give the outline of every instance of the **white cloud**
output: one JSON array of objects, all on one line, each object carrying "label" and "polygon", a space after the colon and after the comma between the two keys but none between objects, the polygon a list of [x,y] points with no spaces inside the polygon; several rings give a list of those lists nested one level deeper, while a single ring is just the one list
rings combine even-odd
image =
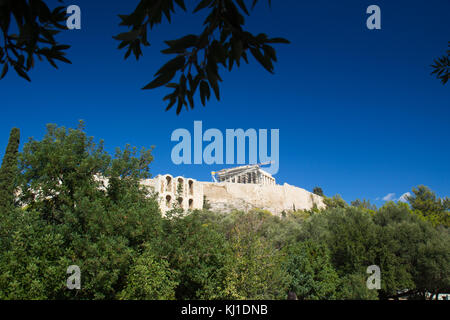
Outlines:
[{"label": "white cloud", "polygon": [[395,193],[388,193],[387,195],[382,198],[382,200],[387,201],[397,200],[395,198]]},{"label": "white cloud", "polygon": [[[383,197],[382,196],[381,200],[386,201],[392,201],[407,202],[407,197],[412,195],[411,194],[410,192],[405,192],[407,193],[404,193],[398,198],[395,197],[395,193],[389,193]],[[376,198],[376,200],[379,200],[381,198]]]},{"label": "white cloud", "polygon": [[399,196],[401,197],[397,200],[401,202],[405,202],[409,201],[407,199],[408,196],[411,196],[411,193],[409,192],[404,193],[402,196]]}]

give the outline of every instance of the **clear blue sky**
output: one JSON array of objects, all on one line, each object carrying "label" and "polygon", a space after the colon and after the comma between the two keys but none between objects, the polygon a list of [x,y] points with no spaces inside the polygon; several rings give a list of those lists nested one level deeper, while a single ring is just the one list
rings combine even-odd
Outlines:
[{"label": "clear blue sky", "polygon": [[[151,47],[145,48],[143,58],[138,63],[133,59],[123,60],[124,52],[116,49],[118,43],[111,36],[126,30],[119,27],[117,14],[131,12],[138,1],[72,1],[65,3],[80,5],[82,12],[82,30],[66,31],[58,40],[73,45],[68,54],[73,65],[61,64],[57,71],[45,63],[39,63],[31,73],[32,83],[28,83],[11,72],[1,82],[0,155],[6,146],[10,128],[17,126],[22,130],[22,146],[26,137],[42,138],[47,122],[74,128],[80,118],[85,120],[88,134],[105,140],[108,151],[128,143],[139,147],[155,145],[155,160],[151,167],[152,174],[169,173],[210,181],[210,172],[221,167],[202,165],[174,165],[169,155],[175,143],[170,141],[171,132],[179,127],[193,131],[193,120],[202,120],[204,128],[218,128],[224,132],[228,128],[280,128],[280,170],[275,177],[280,184],[285,182],[311,190],[315,186],[321,186],[327,195],[341,194],[346,201],[364,197],[382,205],[381,197],[394,192],[397,197],[420,184],[428,185],[440,196],[450,196],[450,129],[450,84],[444,86],[430,74],[432,59],[445,53],[450,36],[450,0],[344,1],[273,1],[271,10],[263,0],[248,21],[250,31],[288,38],[293,44],[277,45],[278,59],[273,76],[253,61],[230,73],[222,70],[221,101],[211,100],[205,109],[197,103],[197,108],[177,117],[173,111],[165,112],[162,97],[168,93],[164,88],[148,91],[139,90],[168,58],[159,52],[164,46],[162,40],[176,38],[188,33],[198,33],[201,29],[202,17],[179,12],[172,23],[159,26],[150,35]],[[366,9],[371,3],[381,7],[382,29],[371,31],[366,28]]]}]

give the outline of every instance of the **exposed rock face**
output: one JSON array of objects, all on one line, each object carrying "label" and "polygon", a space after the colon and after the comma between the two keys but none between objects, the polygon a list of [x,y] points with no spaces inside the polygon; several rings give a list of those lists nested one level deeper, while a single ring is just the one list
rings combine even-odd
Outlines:
[{"label": "exposed rock face", "polygon": [[202,182],[203,186],[203,193],[214,211],[228,212],[234,209],[245,211],[256,208],[267,210],[275,214],[280,214],[284,211],[288,211],[298,209],[311,209],[314,204],[319,208],[324,208],[323,198],[305,190],[288,184],[280,185],[239,184],[237,183],[214,183]]}]

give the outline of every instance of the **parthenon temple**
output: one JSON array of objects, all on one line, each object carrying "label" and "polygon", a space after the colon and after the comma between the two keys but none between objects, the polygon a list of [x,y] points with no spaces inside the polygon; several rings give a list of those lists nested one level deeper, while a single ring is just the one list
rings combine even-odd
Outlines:
[{"label": "parthenon temple", "polygon": [[260,165],[249,165],[243,166],[227,169],[223,169],[217,172],[213,172],[213,178],[216,174],[218,182],[238,183],[247,184],[275,185],[276,185],[276,182],[272,175],[260,168]]}]

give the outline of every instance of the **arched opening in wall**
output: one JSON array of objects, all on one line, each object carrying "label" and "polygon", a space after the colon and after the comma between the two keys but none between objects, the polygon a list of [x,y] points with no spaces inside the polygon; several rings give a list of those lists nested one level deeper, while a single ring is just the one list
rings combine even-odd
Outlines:
[{"label": "arched opening in wall", "polygon": [[182,178],[178,178],[178,181],[177,188],[176,192],[180,194],[183,194],[184,190],[183,191],[184,187],[183,189],[184,184],[184,180]]},{"label": "arched opening in wall", "polygon": [[166,197],[166,207],[170,208],[171,204],[171,197],[172,196],[168,195]]},{"label": "arched opening in wall", "polygon": [[189,199],[189,204],[188,202],[189,208],[190,209],[192,210],[193,208],[193,203],[194,203],[193,199]]},{"label": "arched opening in wall", "polygon": [[166,190],[167,192],[171,192],[172,191],[171,188],[172,178],[170,176],[166,176]]},{"label": "arched opening in wall", "polygon": [[188,185],[189,190],[189,194],[192,195],[194,194],[193,181],[191,180],[189,180]]},{"label": "arched opening in wall", "polygon": [[178,205],[182,208],[183,208],[183,199],[184,198],[180,197],[176,200],[178,201]]}]

